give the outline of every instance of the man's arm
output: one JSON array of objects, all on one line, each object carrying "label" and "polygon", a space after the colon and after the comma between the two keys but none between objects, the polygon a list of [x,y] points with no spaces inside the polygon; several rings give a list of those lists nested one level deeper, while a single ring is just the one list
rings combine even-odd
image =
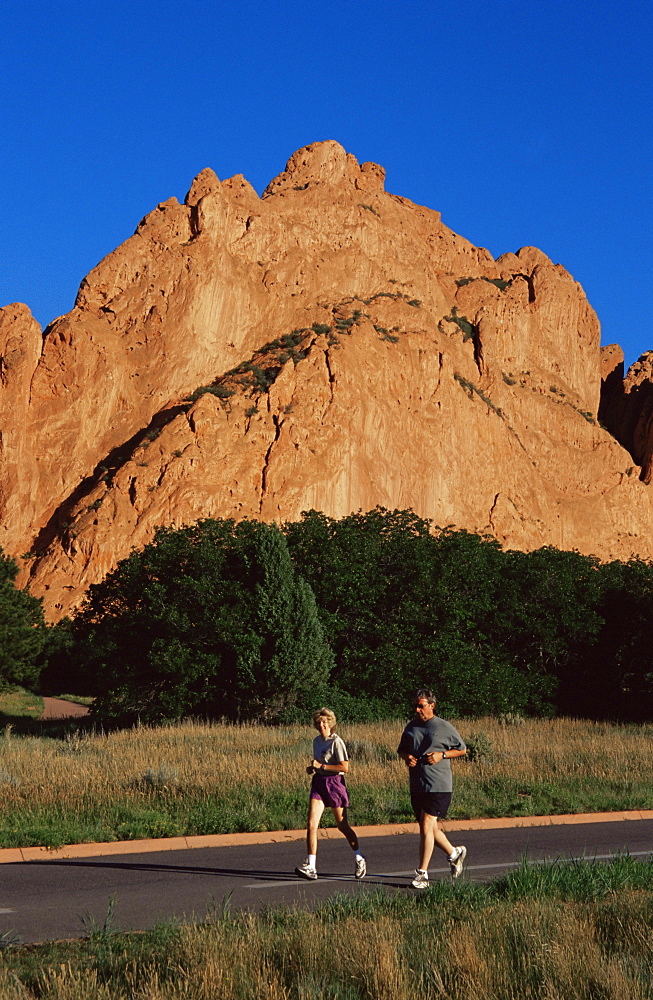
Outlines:
[{"label": "man's arm", "polygon": [[397,751],[398,756],[405,762],[408,767],[415,767],[417,764],[417,757],[413,754],[414,746],[413,739],[409,731],[409,727],[407,727],[402,734]]},{"label": "man's arm", "polygon": [[429,764],[435,764],[444,759],[452,759],[463,756],[467,753],[467,749],[446,749],[441,751],[439,750],[432,751],[424,756]]}]

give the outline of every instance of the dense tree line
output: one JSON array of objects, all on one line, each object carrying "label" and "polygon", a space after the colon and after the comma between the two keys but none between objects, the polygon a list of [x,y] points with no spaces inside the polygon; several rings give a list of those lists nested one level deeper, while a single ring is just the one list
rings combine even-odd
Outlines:
[{"label": "dense tree line", "polygon": [[327,701],[352,721],[403,714],[412,691],[423,684],[436,688],[443,713],[459,716],[512,712],[539,715],[559,714],[638,721],[653,718],[653,565],[639,560],[602,564],[593,557],[546,547],[530,553],[503,551],[495,539],[449,528],[438,529],[412,512],[377,509],[335,520],[313,510],[280,528],[253,521],[205,520],[183,529],[163,528],[142,552],[133,552],[100,584],[93,586],[79,614],[48,630],[43,685],[97,695],[96,714],[106,722],[155,721],[189,714],[236,719],[290,720]]},{"label": "dense tree line", "polygon": [[278,719],[299,703],[304,703],[331,672],[333,656],[323,634],[313,592],[293,567],[282,530],[255,521],[204,520],[191,527],[158,529],[155,540],[141,552],[134,551],[103,582],[91,588],[89,598],[73,621],[61,623],[57,662],[46,671],[45,682],[81,688],[96,696],[95,714],[104,721],[121,722],[170,720],[192,713],[213,717]]},{"label": "dense tree line", "polygon": [[37,681],[41,670],[41,657],[46,635],[41,606],[41,602],[25,590],[16,588],[15,583],[18,572],[17,563],[0,550],[0,690],[6,690],[17,685],[32,685]]}]

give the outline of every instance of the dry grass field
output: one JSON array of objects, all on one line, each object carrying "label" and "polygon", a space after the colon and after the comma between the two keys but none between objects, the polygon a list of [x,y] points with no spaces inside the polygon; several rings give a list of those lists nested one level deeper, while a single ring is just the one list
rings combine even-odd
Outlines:
[{"label": "dry grass field", "polygon": [[[63,739],[15,735],[8,725],[0,735],[0,842],[3,846],[52,845],[92,840],[132,839],[141,837],[302,828],[305,818],[307,779],[304,766],[310,758],[313,731],[309,726],[273,727],[187,722],[178,725],[117,731],[109,734],[74,732]],[[620,726],[562,719],[516,721],[510,725],[491,718],[454,722],[475,751],[474,758],[454,763],[455,793],[450,818],[539,814],[653,808],[653,726]],[[351,820],[359,824],[412,820],[404,765],[394,754],[403,725],[402,721],[338,727],[353,758],[348,782],[352,800]]]},{"label": "dry grass field", "polygon": [[[137,936],[114,933],[109,925],[89,930],[87,939],[21,949],[7,939],[0,950],[0,1000],[331,1000],[407,1000],[417,994],[429,1000],[653,1000],[653,865],[624,857],[604,865],[524,867],[493,886],[438,883],[425,894],[364,892],[353,898],[331,899],[315,913],[283,908],[258,914],[215,912],[197,926],[164,925]],[[307,726],[277,728],[186,722],[179,725],[102,734],[74,732],[64,739],[15,735],[8,726],[0,736],[0,829],[5,843],[60,843],[175,834],[302,827],[304,821],[312,729]],[[481,720],[455,722],[474,751],[472,760],[455,762],[455,816],[482,816],[653,807],[653,726],[615,726],[570,720]],[[403,722],[339,727],[353,757],[349,781],[356,823],[410,819],[405,766],[394,756]]]}]

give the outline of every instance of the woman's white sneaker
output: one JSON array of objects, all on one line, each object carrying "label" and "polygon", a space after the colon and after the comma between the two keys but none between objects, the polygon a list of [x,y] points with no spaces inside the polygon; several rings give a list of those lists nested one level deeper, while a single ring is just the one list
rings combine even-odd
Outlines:
[{"label": "woman's white sneaker", "polygon": [[428,873],[420,870],[416,870],[414,879],[412,881],[412,886],[418,889],[429,889],[429,878]]}]

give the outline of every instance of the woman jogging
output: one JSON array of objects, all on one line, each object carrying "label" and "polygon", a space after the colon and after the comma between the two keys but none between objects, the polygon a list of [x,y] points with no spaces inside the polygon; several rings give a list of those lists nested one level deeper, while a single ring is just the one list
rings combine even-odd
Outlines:
[{"label": "woman jogging", "polygon": [[317,849],[317,832],[325,806],[329,806],[333,812],[338,830],[345,836],[355,854],[355,878],[362,879],[366,874],[366,860],[360,852],[357,835],[348,823],[347,812],[349,801],[344,775],[349,769],[347,750],[343,741],[335,732],[336,716],[331,710],[322,707],[313,714],[313,723],[319,734],[313,741],[313,759],[306,772],[312,774],[307,825],[307,858],[304,864],[295,868],[295,872],[300,878],[317,879],[316,861]]}]

